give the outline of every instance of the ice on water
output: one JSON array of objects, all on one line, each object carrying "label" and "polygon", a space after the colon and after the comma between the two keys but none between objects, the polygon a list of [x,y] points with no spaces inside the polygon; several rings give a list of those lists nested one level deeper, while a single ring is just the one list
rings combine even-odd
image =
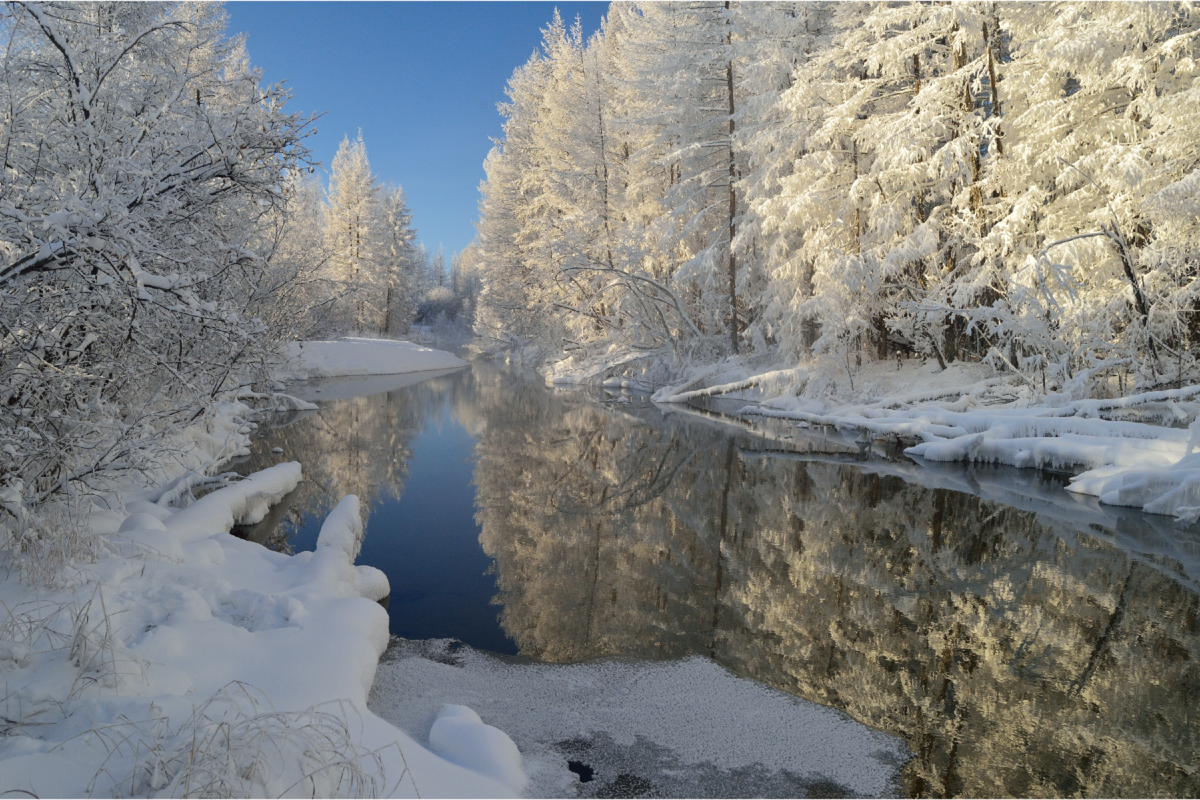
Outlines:
[{"label": "ice on water", "polygon": [[420,741],[427,737],[431,746],[446,704],[470,707],[483,722],[505,731],[522,751],[531,796],[813,796],[882,796],[898,791],[893,783],[908,754],[900,740],[856,722],[845,714],[735,676],[711,660],[699,657],[659,662],[605,660],[566,665],[521,663],[478,651],[453,640],[410,641],[394,638],[380,665],[368,704],[372,711]]}]

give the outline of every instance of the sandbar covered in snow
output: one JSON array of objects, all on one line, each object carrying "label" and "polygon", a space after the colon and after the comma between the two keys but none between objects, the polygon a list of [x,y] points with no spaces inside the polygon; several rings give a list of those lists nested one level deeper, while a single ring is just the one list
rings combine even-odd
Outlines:
[{"label": "sandbar covered in snow", "polygon": [[293,342],[287,345],[286,353],[289,362],[281,377],[288,379],[296,379],[364,375],[386,375],[466,367],[467,362],[447,352],[421,346],[410,342],[349,337],[337,340]]}]

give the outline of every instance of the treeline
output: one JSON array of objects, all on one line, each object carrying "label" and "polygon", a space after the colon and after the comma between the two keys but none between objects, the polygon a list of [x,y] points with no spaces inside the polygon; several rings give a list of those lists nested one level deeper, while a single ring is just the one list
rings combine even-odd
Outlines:
[{"label": "treeline", "polygon": [[456,254],[448,266],[443,252],[428,253],[418,240],[406,198],[400,186],[381,184],[372,172],[361,132],[355,141],[344,139],[331,164],[328,192],[323,191],[318,178],[312,174],[298,174],[287,187],[294,201],[288,215],[292,228],[289,249],[319,263],[316,275],[323,284],[321,301],[310,306],[304,324],[306,336],[352,333],[393,337],[408,335],[413,324],[428,326],[458,322],[468,327],[478,282]]},{"label": "treeline", "polygon": [[918,355],[944,363],[985,360],[1035,389],[1157,386],[1192,376],[1200,321],[1200,195],[1198,21],[1194,8],[1184,3],[613,3],[600,31],[588,40],[557,18],[545,29],[543,46],[509,81],[503,138],[489,154],[475,251],[486,277],[476,328],[488,347],[571,356],[560,370],[622,364],[625,371],[664,374],[680,365],[738,354],[776,363],[823,363],[853,372],[866,359]]}]

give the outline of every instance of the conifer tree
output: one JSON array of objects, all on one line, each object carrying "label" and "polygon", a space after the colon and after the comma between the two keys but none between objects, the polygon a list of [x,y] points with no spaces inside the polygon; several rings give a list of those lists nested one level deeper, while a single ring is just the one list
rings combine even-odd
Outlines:
[{"label": "conifer tree", "polygon": [[420,280],[420,265],[415,247],[416,232],[411,226],[412,216],[403,190],[398,186],[384,187],[378,211],[378,247],[375,266],[379,272],[379,283],[384,293],[381,305],[383,317],[379,332],[388,336],[406,333],[415,313]]},{"label": "conifer tree", "polygon": [[331,252],[329,265],[332,277],[347,288],[347,298],[340,311],[340,324],[343,329],[363,332],[379,329],[383,317],[382,308],[386,292],[377,270],[378,222],[382,192],[376,177],[372,174],[361,132],[355,141],[344,138],[332,162],[325,219],[326,240]]}]

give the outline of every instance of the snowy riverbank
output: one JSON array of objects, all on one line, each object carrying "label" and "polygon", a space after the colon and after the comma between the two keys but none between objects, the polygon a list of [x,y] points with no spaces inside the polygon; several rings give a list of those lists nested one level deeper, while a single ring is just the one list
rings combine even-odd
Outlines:
[{"label": "snowy riverbank", "polygon": [[[0,788],[40,796],[180,795],[265,796],[289,795],[514,796],[525,784],[518,753],[504,734],[460,714],[452,736],[431,737],[427,748],[367,710],[366,699],[388,639],[387,613],[377,602],[391,591],[381,571],[353,564],[363,537],[357,498],[346,496],[324,522],[315,551],[285,556],[230,534],[235,525],[255,523],[302,479],[299,463],[283,463],[236,482],[205,480],[247,444],[254,412],[242,403],[227,403],[211,430],[188,430],[178,443],[184,454],[156,487],[131,488],[95,499],[74,523],[91,558],[78,558],[49,584],[24,579],[16,568],[0,580],[0,675],[5,687],[0,763]],[[333,343],[349,365],[400,373],[458,361],[447,353],[393,343]],[[473,762],[457,743],[468,739],[491,743]],[[192,501],[204,485],[220,487]]]},{"label": "snowy riverbank", "polygon": [[465,367],[467,362],[447,352],[426,347],[409,342],[351,337],[330,341],[311,341],[291,343],[286,352],[290,362],[281,377],[292,379],[369,375],[387,375]]},{"label": "snowy riverbank", "polygon": [[[858,391],[815,379],[798,368],[755,372],[743,368],[698,370],[685,382],[657,390],[654,401],[665,404],[693,404],[721,398],[753,401],[733,412],[744,419],[776,419],[799,428],[847,432],[862,450],[890,443],[918,462],[976,463],[1075,472],[1067,491],[1098,498],[1104,504],[1134,508],[1191,523],[1200,518],[1200,444],[1200,385],[1092,400],[1071,391],[1043,395],[1009,375],[993,375],[981,364],[958,364],[946,369],[913,361],[898,369],[877,363],[860,370]],[[1087,375],[1080,375],[1079,389],[1087,385]]]}]

